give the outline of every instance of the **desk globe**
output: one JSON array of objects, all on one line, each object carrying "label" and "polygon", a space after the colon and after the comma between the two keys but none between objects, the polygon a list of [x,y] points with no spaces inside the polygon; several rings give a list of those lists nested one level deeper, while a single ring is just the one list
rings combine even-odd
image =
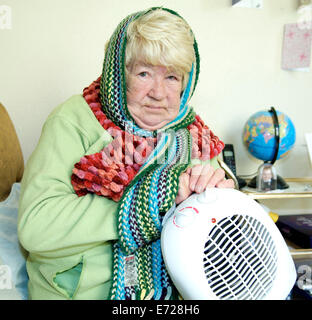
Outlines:
[{"label": "desk globe", "polygon": [[[267,111],[263,110],[255,113],[248,119],[244,127],[243,134],[243,141],[249,153],[254,157],[267,163],[274,164],[276,160],[283,158],[289,153],[295,144],[296,136],[296,131],[293,123],[289,117],[285,113],[278,111],[271,107],[271,109]],[[285,189],[289,187],[282,177],[278,175],[277,178],[277,189]],[[256,176],[249,182],[248,186],[254,188],[256,187]]]}]

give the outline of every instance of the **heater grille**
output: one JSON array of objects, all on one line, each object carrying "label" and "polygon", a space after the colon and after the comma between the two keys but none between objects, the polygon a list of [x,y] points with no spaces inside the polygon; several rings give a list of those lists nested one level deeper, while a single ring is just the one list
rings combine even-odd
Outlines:
[{"label": "heater grille", "polygon": [[275,246],[270,234],[264,225],[255,218],[245,215],[234,215],[223,219],[215,223],[206,240],[203,259],[206,278],[211,289],[218,298],[222,300],[250,300],[263,299],[269,292],[273,284],[277,268],[277,256]]}]

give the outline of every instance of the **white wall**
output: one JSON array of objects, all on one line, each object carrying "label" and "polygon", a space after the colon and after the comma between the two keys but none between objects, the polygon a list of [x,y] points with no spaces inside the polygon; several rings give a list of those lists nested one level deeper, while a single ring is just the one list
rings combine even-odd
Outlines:
[{"label": "white wall", "polygon": [[73,94],[81,93],[83,88],[99,76],[102,69],[103,52],[104,44],[120,20],[130,13],[153,6],[162,5],[177,11],[190,23],[198,41],[201,59],[201,70],[200,81],[191,103],[218,136],[228,143],[233,143],[235,148],[238,174],[245,175],[254,173],[261,162],[251,157],[244,148],[242,141],[242,131],[246,120],[253,113],[259,110],[267,109],[271,106],[288,114],[295,124],[297,131],[297,139],[295,147],[290,155],[277,163],[278,173],[285,177],[312,176],[312,170],[309,162],[303,134],[312,130],[311,122],[312,116],[312,72],[290,72],[281,69],[281,55],[284,24],[298,22],[297,0],[264,0],[264,9],[231,8],[231,0],[133,0],[129,1],[119,0],[110,1],[106,0],[5,0],[0,2],[11,7],[12,13],[12,28],[8,30],[0,30],[0,100],[7,108],[15,124],[26,162],[35,147],[44,121],[53,108]]}]

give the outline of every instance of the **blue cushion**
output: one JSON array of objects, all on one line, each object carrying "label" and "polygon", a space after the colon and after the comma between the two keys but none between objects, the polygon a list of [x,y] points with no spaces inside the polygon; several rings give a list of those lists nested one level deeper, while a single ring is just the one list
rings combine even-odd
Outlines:
[{"label": "blue cushion", "polygon": [[9,267],[13,284],[23,300],[28,299],[28,292],[27,287],[28,281],[28,277],[26,269],[26,259],[18,241],[17,230],[18,204],[20,192],[20,183],[13,183],[10,194],[6,200],[0,202],[0,259],[4,265]]}]

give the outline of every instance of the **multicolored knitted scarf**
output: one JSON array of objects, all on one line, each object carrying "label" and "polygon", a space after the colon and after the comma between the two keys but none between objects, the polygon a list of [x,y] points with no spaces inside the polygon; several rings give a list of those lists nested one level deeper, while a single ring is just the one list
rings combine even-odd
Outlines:
[{"label": "multicolored knitted scarf", "polygon": [[[125,18],[119,25],[110,40],[105,56],[102,76],[84,89],[83,96],[101,125],[112,136],[113,141],[97,154],[83,156],[73,169],[72,182],[74,189],[78,196],[83,196],[89,192],[118,201],[118,228],[119,240],[113,244],[113,275],[110,299],[122,300],[129,299],[175,299],[177,295],[166,270],[161,252],[160,239],[163,216],[173,207],[178,190],[179,175],[189,167],[191,158],[205,160],[213,157],[220,153],[224,145],[209,129],[187,104],[196,86],[199,70],[199,59],[196,42],[194,44],[196,60],[190,73],[188,84],[181,97],[181,102],[178,117],[156,132],[147,131],[137,127],[127,108],[126,89],[124,66],[127,28],[130,22],[142,15],[159,8],[153,8],[146,11],[136,13]],[[172,10],[160,8],[176,15]]]}]

